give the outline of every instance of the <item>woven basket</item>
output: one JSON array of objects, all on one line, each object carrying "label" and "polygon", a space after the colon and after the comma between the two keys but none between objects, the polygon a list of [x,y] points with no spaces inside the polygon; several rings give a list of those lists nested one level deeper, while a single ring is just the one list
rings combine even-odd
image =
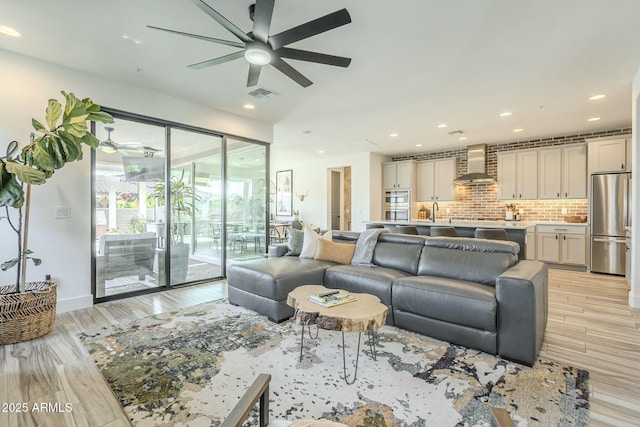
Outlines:
[{"label": "woven basket", "polygon": [[57,286],[55,282],[45,281],[43,282],[31,282],[26,284],[26,291],[21,293],[12,293],[15,289],[14,285],[0,287],[0,345],[10,344],[27,341],[47,334],[52,331],[56,314]]}]

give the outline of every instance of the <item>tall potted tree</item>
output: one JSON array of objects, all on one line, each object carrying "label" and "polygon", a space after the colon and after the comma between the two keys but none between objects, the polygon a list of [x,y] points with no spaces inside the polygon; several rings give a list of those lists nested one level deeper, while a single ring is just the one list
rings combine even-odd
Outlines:
[{"label": "tall potted tree", "polygon": [[82,159],[83,144],[95,149],[99,144],[99,140],[89,132],[88,122],[93,121],[112,124],[113,118],[89,98],[80,100],[74,94],[63,92],[65,107],[57,99],[49,99],[44,124],[32,118],[32,124],[36,132],[30,139],[30,143],[18,151],[18,142],[12,141],[8,146],[6,155],[0,158],[0,208],[4,208],[5,213],[0,219],[7,220],[16,237],[16,257],[0,264],[3,271],[16,267],[16,279],[14,284],[0,287],[0,345],[25,341],[47,334],[52,330],[56,311],[56,284],[50,281],[26,283],[27,261],[31,260],[37,267],[42,261],[34,256],[28,245],[31,192],[31,185],[43,185],[55,172],[69,162]]},{"label": "tall potted tree", "polygon": [[[171,225],[169,232],[169,240],[171,244],[171,284],[181,283],[185,281],[188,272],[189,254],[190,249],[189,244],[184,242],[184,235],[183,220],[192,218],[197,209],[194,203],[202,199],[194,186],[188,184],[184,179],[184,171],[183,169],[180,176],[172,176],[169,181],[170,187],[169,186]],[[158,206],[166,206],[166,188],[164,183],[158,183],[149,195],[157,200]],[[160,280],[167,276],[164,273],[164,263],[161,261],[159,266]]]}]

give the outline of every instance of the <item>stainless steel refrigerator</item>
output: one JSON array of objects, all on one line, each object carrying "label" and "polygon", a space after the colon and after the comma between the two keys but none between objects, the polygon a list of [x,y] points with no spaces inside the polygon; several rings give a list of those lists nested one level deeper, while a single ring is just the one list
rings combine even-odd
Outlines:
[{"label": "stainless steel refrigerator", "polygon": [[625,228],[630,222],[630,173],[607,173],[605,174],[592,174],[591,180],[590,220],[591,228],[591,272],[625,275],[626,251]]}]

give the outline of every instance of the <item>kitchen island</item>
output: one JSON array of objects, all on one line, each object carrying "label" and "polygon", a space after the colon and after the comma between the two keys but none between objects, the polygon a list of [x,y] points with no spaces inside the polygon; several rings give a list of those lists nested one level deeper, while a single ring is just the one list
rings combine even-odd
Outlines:
[{"label": "kitchen island", "polygon": [[475,230],[479,228],[496,228],[506,230],[508,240],[516,242],[520,245],[519,259],[527,259],[527,233],[534,233],[537,224],[518,221],[501,221],[479,220],[439,220],[435,222],[428,220],[410,220],[408,221],[370,221],[371,224],[381,224],[395,232],[395,226],[402,225],[412,225],[417,227],[419,235],[425,235],[429,236],[431,233],[431,227],[445,226],[450,227],[454,227],[459,237],[474,237]]}]

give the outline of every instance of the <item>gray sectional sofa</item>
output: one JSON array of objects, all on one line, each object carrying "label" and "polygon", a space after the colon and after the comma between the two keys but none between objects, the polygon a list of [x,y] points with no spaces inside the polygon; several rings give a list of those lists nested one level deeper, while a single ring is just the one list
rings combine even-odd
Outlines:
[{"label": "gray sectional sofa", "polygon": [[[374,294],[389,307],[388,324],[453,343],[477,349],[528,365],[534,364],[542,342],[547,320],[547,298],[548,272],[543,262],[518,260],[519,244],[512,242],[469,238],[431,237],[381,233],[376,243],[371,266],[361,265],[344,265],[326,261],[285,256],[286,247],[270,247],[270,258],[238,263],[227,268],[228,294],[230,303],[246,307],[265,315],[277,322],[290,318],[294,310],[286,304],[287,294],[298,286],[306,284],[322,284],[329,288],[338,288],[353,292]],[[333,231],[333,241],[356,243],[359,233]]]}]

